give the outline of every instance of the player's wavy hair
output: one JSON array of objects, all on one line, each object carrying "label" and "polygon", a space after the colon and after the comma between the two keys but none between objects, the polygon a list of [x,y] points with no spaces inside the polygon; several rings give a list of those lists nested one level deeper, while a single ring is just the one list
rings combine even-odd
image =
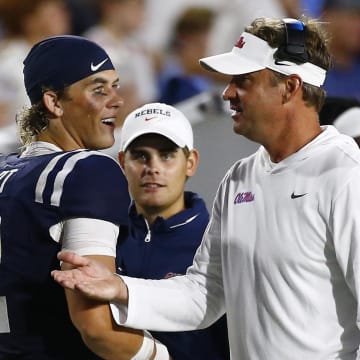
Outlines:
[{"label": "player's wavy hair", "polygon": [[[48,127],[49,121],[53,118],[53,114],[49,111],[41,99],[40,101],[34,104],[30,108],[25,108],[19,112],[16,116],[16,122],[21,143],[25,146],[32,142],[36,140],[36,136],[38,135]],[[59,99],[65,98],[67,95],[66,89],[54,91]],[[46,91],[52,89],[43,89],[43,93]]]},{"label": "player's wavy hair", "polygon": [[[326,70],[330,69],[331,63],[331,56],[328,47],[328,43],[329,39],[327,34],[324,29],[323,22],[303,16],[299,19],[305,24],[305,44],[309,57],[309,62],[310,62]],[[286,32],[283,22],[277,19],[259,18],[253,21],[250,25],[245,28],[245,31],[250,33],[268,42],[271,47],[277,48],[285,42]],[[319,112],[323,105],[326,94],[325,90],[319,87],[305,83],[303,85],[303,99],[307,105],[312,106]],[[274,85],[288,76],[274,71]]]}]

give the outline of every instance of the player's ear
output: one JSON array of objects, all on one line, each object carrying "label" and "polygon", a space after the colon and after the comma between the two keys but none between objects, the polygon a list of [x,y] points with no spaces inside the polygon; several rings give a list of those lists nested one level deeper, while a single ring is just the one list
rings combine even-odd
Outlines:
[{"label": "player's ear", "polygon": [[63,110],[62,108],[57,94],[53,91],[47,90],[49,91],[45,91],[43,95],[43,99],[42,99],[45,106],[51,114],[52,113],[55,117],[59,117],[63,115]]}]

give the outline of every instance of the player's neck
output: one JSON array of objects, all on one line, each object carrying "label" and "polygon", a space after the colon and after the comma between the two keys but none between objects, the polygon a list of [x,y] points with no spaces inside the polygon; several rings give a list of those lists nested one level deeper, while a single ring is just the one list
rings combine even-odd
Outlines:
[{"label": "player's neck", "polygon": [[58,147],[64,151],[71,151],[81,149],[82,147],[74,141],[71,137],[67,136],[61,136],[61,132],[58,133],[54,135],[55,134],[51,131],[45,130],[40,134],[38,135],[36,140],[39,141],[50,143]]}]

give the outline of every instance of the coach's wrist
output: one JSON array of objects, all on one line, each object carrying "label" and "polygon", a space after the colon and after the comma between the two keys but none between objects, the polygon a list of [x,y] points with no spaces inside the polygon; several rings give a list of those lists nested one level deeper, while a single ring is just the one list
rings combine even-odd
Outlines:
[{"label": "coach's wrist", "polygon": [[111,302],[120,304],[126,306],[128,305],[128,288],[126,284],[123,280],[120,275],[115,273],[113,279],[114,277],[114,288],[116,289],[112,300],[110,300]]}]

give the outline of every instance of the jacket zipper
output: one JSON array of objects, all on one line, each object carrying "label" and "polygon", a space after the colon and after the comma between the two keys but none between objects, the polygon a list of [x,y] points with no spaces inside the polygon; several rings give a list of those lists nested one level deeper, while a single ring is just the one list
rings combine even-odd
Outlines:
[{"label": "jacket zipper", "polygon": [[147,243],[151,241],[151,232],[150,227],[146,219],[145,220],[144,218],[147,229],[147,233],[145,237],[144,241]]}]

